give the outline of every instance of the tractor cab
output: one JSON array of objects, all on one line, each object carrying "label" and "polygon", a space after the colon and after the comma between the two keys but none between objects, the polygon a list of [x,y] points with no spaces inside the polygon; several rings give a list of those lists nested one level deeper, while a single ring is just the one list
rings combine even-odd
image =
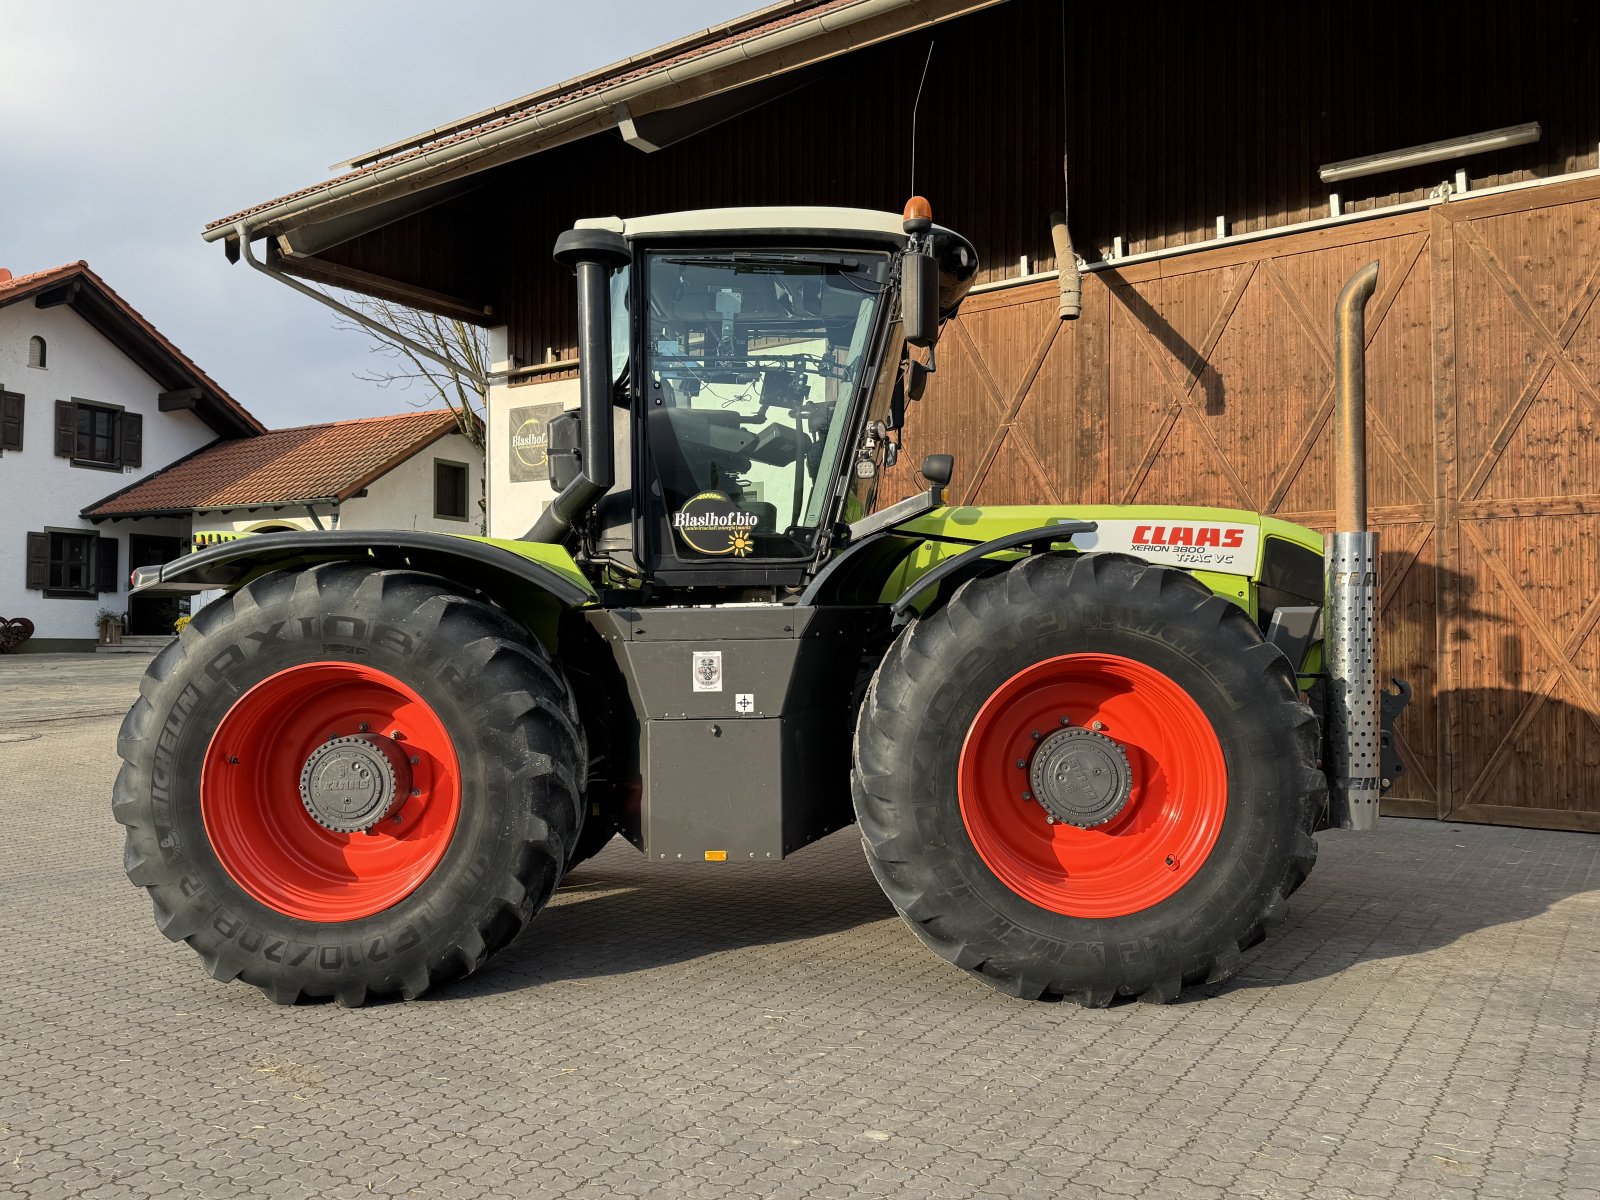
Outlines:
[{"label": "tractor cab", "polygon": [[841,539],[841,528],[871,510],[882,469],[894,463],[910,376],[926,373],[912,347],[932,349],[941,322],[954,315],[978,268],[977,254],[963,237],[932,225],[925,202],[916,199],[903,216],[842,208],[732,209],[581,222],[558,243],[557,259],[572,264],[579,278],[583,409],[551,423],[552,480],[562,493],[528,537],[537,541],[578,541],[591,568],[621,585],[666,590],[733,587],[758,595],[803,585]]}]

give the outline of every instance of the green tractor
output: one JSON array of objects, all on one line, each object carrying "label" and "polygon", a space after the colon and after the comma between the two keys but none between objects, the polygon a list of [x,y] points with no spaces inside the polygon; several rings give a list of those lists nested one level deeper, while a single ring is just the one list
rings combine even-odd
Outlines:
[{"label": "green tractor", "polygon": [[1384,739],[1374,664],[1375,535],[1363,532],[1360,322],[1377,268],[1353,278],[1341,302],[1342,532],[1326,552],[1317,532],[1247,512],[1194,508],[946,505],[953,459],[929,455],[919,495],[877,507],[911,403],[923,395],[942,324],[955,315],[978,269],[975,249],[914,199],[904,215],[829,208],[719,210],[581,222],[557,241],[556,258],[577,275],[582,407],[548,426],[554,502],[522,540],[395,531],[277,533],[225,542],[135,575],[139,594],[224,589],[155,660],[121,729],[113,814],[125,827],[128,878],[149,892],[161,932],[192,945],[214,978],[250,982],[276,1001],[414,996],[475,970],[538,915],[564,876],[619,833],[657,863],[775,862],[854,822],[885,895],[927,947],[985,983],[1020,998],[1173,1000],[1185,985],[1222,980],[1276,923],[1314,863],[1319,826],[1372,827],[1380,790],[1400,768]]}]

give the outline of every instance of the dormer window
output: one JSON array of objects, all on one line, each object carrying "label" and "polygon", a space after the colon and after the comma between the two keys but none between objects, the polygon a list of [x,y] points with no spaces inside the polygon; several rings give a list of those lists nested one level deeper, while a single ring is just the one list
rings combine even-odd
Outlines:
[{"label": "dormer window", "polygon": [[30,337],[28,352],[28,367],[40,369],[47,369],[47,345],[45,339],[39,336]]}]

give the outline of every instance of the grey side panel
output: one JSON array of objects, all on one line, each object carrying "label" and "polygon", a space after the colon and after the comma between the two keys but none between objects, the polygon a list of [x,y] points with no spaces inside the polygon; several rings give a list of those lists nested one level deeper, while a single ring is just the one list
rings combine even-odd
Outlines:
[{"label": "grey side panel", "polygon": [[784,721],[771,718],[746,721],[658,720],[646,722],[644,842],[648,856],[658,861],[707,861],[707,856],[725,855],[728,860],[774,860],[784,857],[783,804],[774,802],[782,795],[781,765]]},{"label": "grey side panel", "polygon": [[704,861],[706,852],[727,852],[729,858],[777,859],[854,820],[849,795],[849,747],[863,663],[874,661],[887,639],[887,616],[881,606],[820,609],[794,605],[585,611],[582,616],[606,643],[640,724],[632,746],[617,746],[619,782],[637,798],[623,831],[657,861]]}]

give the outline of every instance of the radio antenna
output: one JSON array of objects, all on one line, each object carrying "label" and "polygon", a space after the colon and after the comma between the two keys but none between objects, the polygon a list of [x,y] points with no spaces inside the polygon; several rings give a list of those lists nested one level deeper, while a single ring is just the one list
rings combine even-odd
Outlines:
[{"label": "radio antenna", "polygon": [[916,183],[916,164],[917,124],[920,102],[935,43],[931,39],[913,106],[911,129],[911,167],[910,194],[917,194]]}]

